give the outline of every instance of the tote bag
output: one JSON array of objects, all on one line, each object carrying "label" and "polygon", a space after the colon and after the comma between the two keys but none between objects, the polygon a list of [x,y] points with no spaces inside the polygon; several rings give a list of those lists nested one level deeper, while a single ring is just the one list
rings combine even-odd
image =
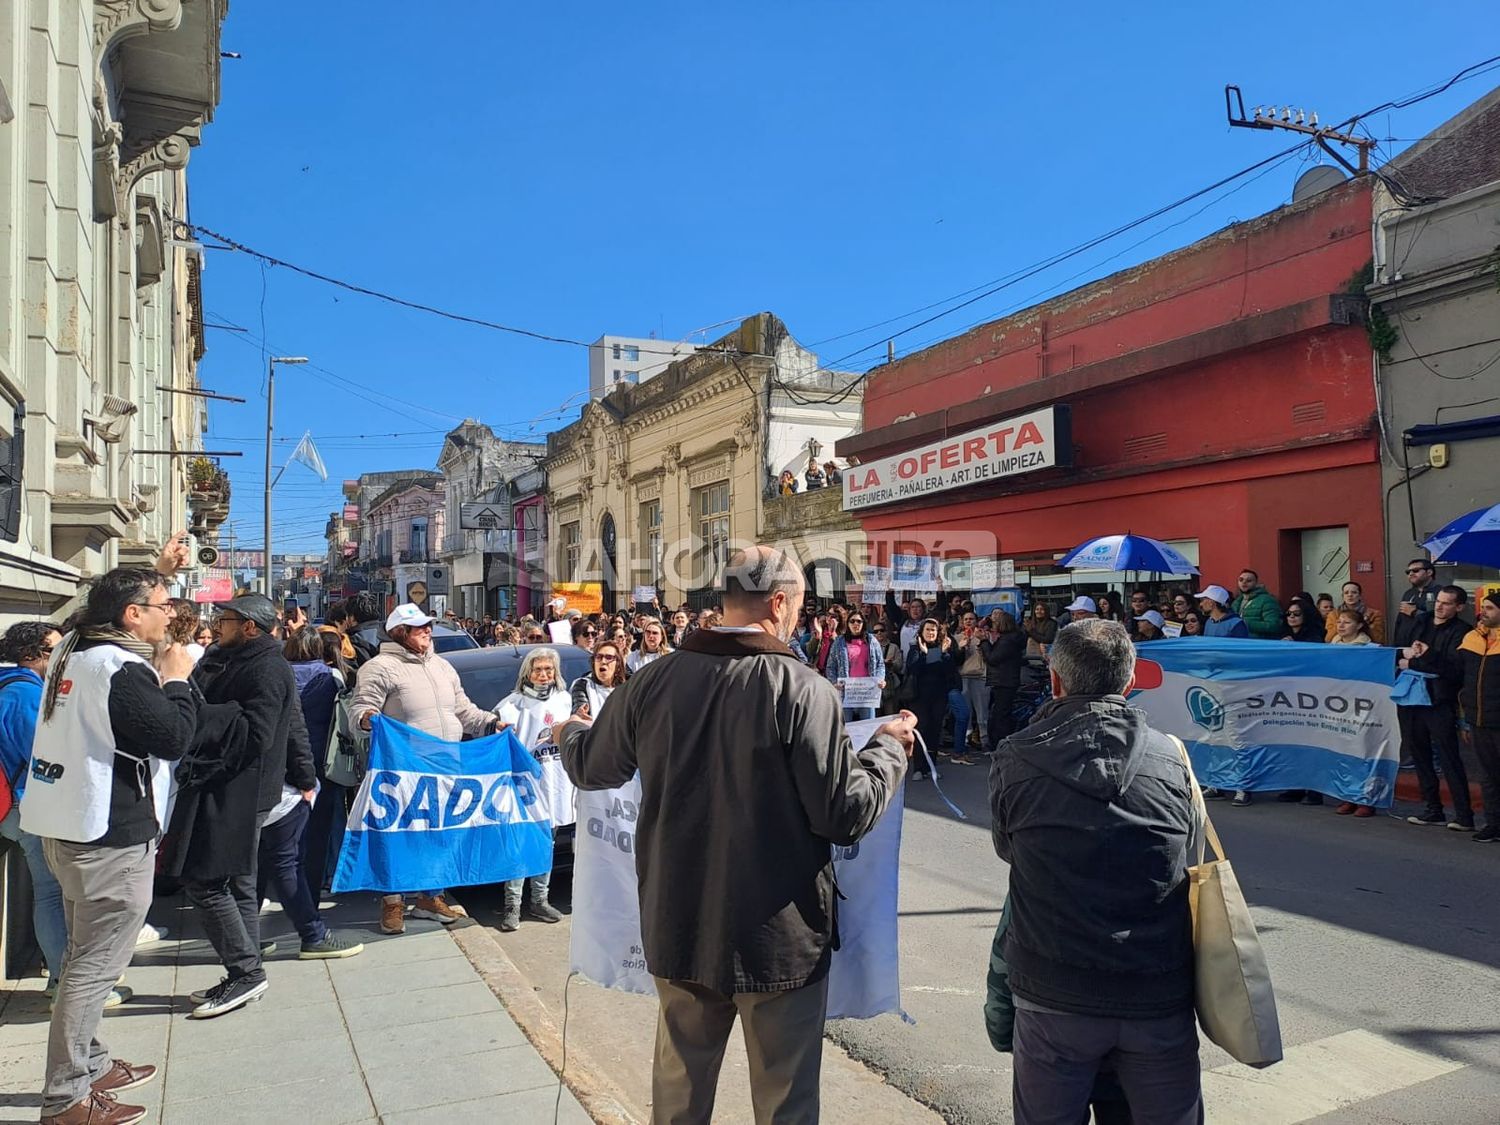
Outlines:
[{"label": "tote bag", "polygon": [[1196,865],[1189,869],[1195,964],[1195,1004],[1201,1026],[1208,1038],[1241,1063],[1258,1068],[1270,1066],[1284,1057],[1278,1015],[1268,968],[1249,909],[1206,809],[1185,745],[1173,736],[1191,777],[1194,804],[1203,816],[1206,839],[1217,858],[1206,863],[1201,842]]}]

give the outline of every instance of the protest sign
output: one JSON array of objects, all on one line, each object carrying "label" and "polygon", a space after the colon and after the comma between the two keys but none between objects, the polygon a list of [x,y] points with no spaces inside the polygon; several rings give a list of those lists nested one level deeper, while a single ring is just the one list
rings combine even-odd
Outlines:
[{"label": "protest sign", "polygon": [[884,601],[887,593],[890,589],[890,568],[870,565],[864,568],[863,575],[863,582],[864,600],[868,603],[876,603]]},{"label": "protest sign", "polygon": [[573,642],[571,624],[567,621],[553,621],[548,623],[548,630],[552,643],[558,645],[571,645]]},{"label": "protest sign", "polygon": [[843,705],[847,708],[878,708],[880,704],[881,692],[878,681],[871,677],[856,677],[843,680]]},{"label": "protest sign", "polygon": [[1375,646],[1308,645],[1289,642],[1190,637],[1139,645],[1136,688],[1129,700],[1146,712],[1153,727],[1184,739],[1201,784],[1229,790],[1308,789],[1344,801],[1383,807],[1392,803],[1399,760],[1399,737],[1392,693],[1395,657],[1391,649]]},{"label": "protest sign", "polygon": [[[638,778],[614,790],[578,793],[579,820],[575,846],[574,893],[570,953],[570,969],[607,988],[652,994],[655,987],[645,966],[635,863],[635,827],[642,795]],[[850,848],[830,847],[837,886],[844,897],[838,904],[840,947],[831,958],[827,1018],[868,1018],[888,1011],[907,1018],[900,1004],[898,933],[899,857],[904,793],[898,785],[884,814],[870,833]],[[854,746],[863,747],[883,719],[848,724]]]},{"label": "protest sign", "polygon": [[509,731],[462,743],[448,743],[378,713],[373,716],[368,770],[355,796],[334,878],[334,891],[371,890],[394,893],[416,889],[494,883],[549,871],[552,863],[552,830],[539,787],[542,767]]},{"label": "protest sign", "polygon": [[650,604],[658,597],[656,588],[651,585],[637,585],[633,587],[632,599],[637,605],[644,604]]}]

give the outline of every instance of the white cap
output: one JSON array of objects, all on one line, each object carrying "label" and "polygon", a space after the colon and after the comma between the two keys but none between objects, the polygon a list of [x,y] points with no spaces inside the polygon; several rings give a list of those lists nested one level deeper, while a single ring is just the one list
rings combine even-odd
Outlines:
[{"label": "white cap", "polygon": [[416,605],[412,603],[404,603],[397,606],[386,619],[385,628],[388,633],[395,628],[400,626],[417,627],[432,623],[436,619],[426,614]]},{"label": "white cap", "polygon": [[1065,607],[1065,611],[1072,612],[1083,611],[1081,612],[1097,613],[1097,604],[1092,598],[1085,596],[1078,596],[1072,603]]},{"label": "white cap", "polygon": [[1137,621],[1147,621],[1151,623],[1159,630],[1163,628],[1165,624],[1165,619],[1157,610],[1149,610],[1145,613],[1134,618]]},{"label": "white cap", "polygon": [[1194,597],[1208,598],[1222,605],[1227,606],[1231,604],[1232,599],[1227,589],[1218,585],[1209,585],[1203,591],[1196,593]]}]

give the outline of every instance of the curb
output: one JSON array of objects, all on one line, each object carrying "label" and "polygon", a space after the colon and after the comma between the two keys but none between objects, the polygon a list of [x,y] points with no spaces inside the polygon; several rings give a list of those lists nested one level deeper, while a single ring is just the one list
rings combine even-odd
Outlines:
[{"label": "curb", "polygon": [[488,986],[553,1072],[562,1075],[565,1058],[567,1075],[562,1079],[594,1121],[603,1125],[642,1125],[650,1118],[631,1104],[621,1089],[573,1045],[565,1050],[562,1033],[536,995],[533,984],[523,975],[488,928],[475,921],[470,925],[457,926],[447,931]]},{"label": "curb", "polygon": [[[1396,799],[1420,805],[1423,801],[1420,786],[1414,771],[1403,771],[1398,774],[1396,789]],[[1476,811],[1483,809],[1482,790],[1477,782],[1470,782],[1469,786],[1471,805]],[[1444,779],[1440,779],[1440,788],[1445,806],[1451,808],[1453,803],[1449,783]]]}]

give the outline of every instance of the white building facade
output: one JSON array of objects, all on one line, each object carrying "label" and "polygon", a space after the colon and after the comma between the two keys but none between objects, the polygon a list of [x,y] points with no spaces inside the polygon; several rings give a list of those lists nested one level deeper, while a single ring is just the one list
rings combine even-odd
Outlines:
[{"label": "white building facade", "polygon": [[219,98],[219,41],[227,0],[40,0],[0,4],[0,436],[0,626],[23,618],[62,617],[72,608],[80,583],[120,563],[149,563],[174,528],[192,526],[211,543],[228,508],[223,488],[194,503],[188,481],[190,455],[201,448],[206,416],[195,373],[204,350],[200,255],[172,222],[187,215],[186,163]]},{"label": "white building facade", "polygon": [[638,385],[660,374],[673,361],[693,354],[695,346],[688,343],[666,340],[605,335],[589,346],[590,399],[595,401],[621,385]]}]

